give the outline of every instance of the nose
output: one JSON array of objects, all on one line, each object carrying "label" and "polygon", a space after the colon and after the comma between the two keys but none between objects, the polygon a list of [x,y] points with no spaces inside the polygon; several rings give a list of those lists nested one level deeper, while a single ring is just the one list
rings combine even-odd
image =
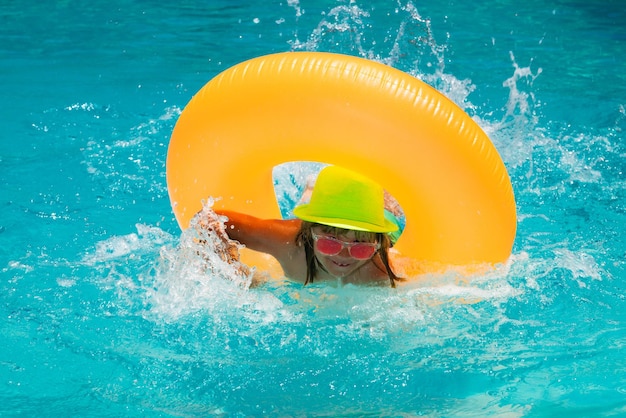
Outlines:
[{"label": "nose", "polygon": [[345,258],[351,258],[351,256],[349,252],[349,248],[348,247],[344,245],[341,250],[337,255]]}]

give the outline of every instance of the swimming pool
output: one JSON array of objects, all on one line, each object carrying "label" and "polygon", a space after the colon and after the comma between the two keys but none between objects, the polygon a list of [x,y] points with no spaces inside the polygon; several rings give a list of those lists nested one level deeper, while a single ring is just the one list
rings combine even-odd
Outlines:
[{"label": "swimming pool", "polygon": [[[626,413],[624,267],[626,83],[625,12],[619,0],[597,4],[574,0],[551,1],[399,2],[394,1],[178,2],[96,1],[85,4],[70,2],[9,4],[0,11],[2,111],[0,254],[2,327],[0,413],[4,416],[365,416],[618,416]],[[298,285],[276,280],[252,290],[216,262],[212,274],[204,274],[194,249],[179,232],[168,201],[164,167],[169,137],[180,111],[196,91],[216,73],[250,57],[293,49],[341,52],[380,60],[426,80],[463,106],[491,136],[508,168],[516,194],[519,215],[518,234],[510,262],[491,273],[465,280],[449,275],[427,277],[396,290]]]}]

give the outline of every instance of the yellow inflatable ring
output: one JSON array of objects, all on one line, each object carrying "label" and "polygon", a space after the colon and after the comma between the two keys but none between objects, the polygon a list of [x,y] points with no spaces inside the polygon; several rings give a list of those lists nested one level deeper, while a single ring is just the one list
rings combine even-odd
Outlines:
[{"label": "yellow inflatable ring", "polygon": [[445,265],[491,264],[505,261],[511,252],[516,230],[515,201],[509,176],[497,151],[485,133],[462,109],[424,82],[386,65],[356,57],[320,52],[289,52],[264,56],[241,63],[221,73],[205,85],[186,106],[173,130],[167,158],[167,183],[176,220],[185,229],[208,197],[221,197],[215,207],[231,209],[265,218],[281,218],[273,190],[272,167],[286,162],[311,161],[338,165],[361,173],[377,181],[398,200],[407,218],[406,228],[394,248],[405,258]]}]

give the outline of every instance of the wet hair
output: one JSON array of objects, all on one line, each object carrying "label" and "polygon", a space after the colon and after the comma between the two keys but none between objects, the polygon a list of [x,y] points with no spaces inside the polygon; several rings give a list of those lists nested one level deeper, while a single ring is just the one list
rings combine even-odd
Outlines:
[{"label": "wet hair", "polygon": [[[311,230],[314,227],[321,227],[323,232],[336,236],[340,235],[346,231],[346,229],[338,228],[310,222],[302,221],[301,227],[296,237],[296,245],[304,247],[307,267],[307,271],[305,285],[313,282],[321,265],[314,253],[314,242]],[[379,263],[374,263],[378,268],[386,272],[389,277],[391,287],[395,289],[397,281],[403,280],[395,274],[391,268],[389,258],[388,252],[392,245],[391,240],[387,234],[363,231],[354,231],[356,235],[356,240],[367,242],[377,242],[381,244],[377,252],[380,256],[384,270],[380,267]]]}]

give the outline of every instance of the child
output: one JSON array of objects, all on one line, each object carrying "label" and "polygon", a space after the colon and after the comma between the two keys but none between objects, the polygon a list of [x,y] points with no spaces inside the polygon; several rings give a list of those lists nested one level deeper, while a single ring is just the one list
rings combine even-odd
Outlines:
[{"label": "child", "polygon": [[[386,218],[384,207],[384,192],[381,186],[364,176],[337,166],[328,166],[321,170],[313,189],[309,203],[299,205],[294,210],[294,214],[298,219],[287,220],[263,219],[232,211],[216,211],[227,218],[224,231],[231,240],[236,240],[250,249],[270,254],[277,259],[287,277],[307,284],[312,282],[341,279],[343,283],[366,284],[379,284],[388,280],[393,288],[398,280],[390,265],[388,251],[392,244],[388,234],[398,230],[398,225]],[[210,219],[203,225],[216,225]]]}]

